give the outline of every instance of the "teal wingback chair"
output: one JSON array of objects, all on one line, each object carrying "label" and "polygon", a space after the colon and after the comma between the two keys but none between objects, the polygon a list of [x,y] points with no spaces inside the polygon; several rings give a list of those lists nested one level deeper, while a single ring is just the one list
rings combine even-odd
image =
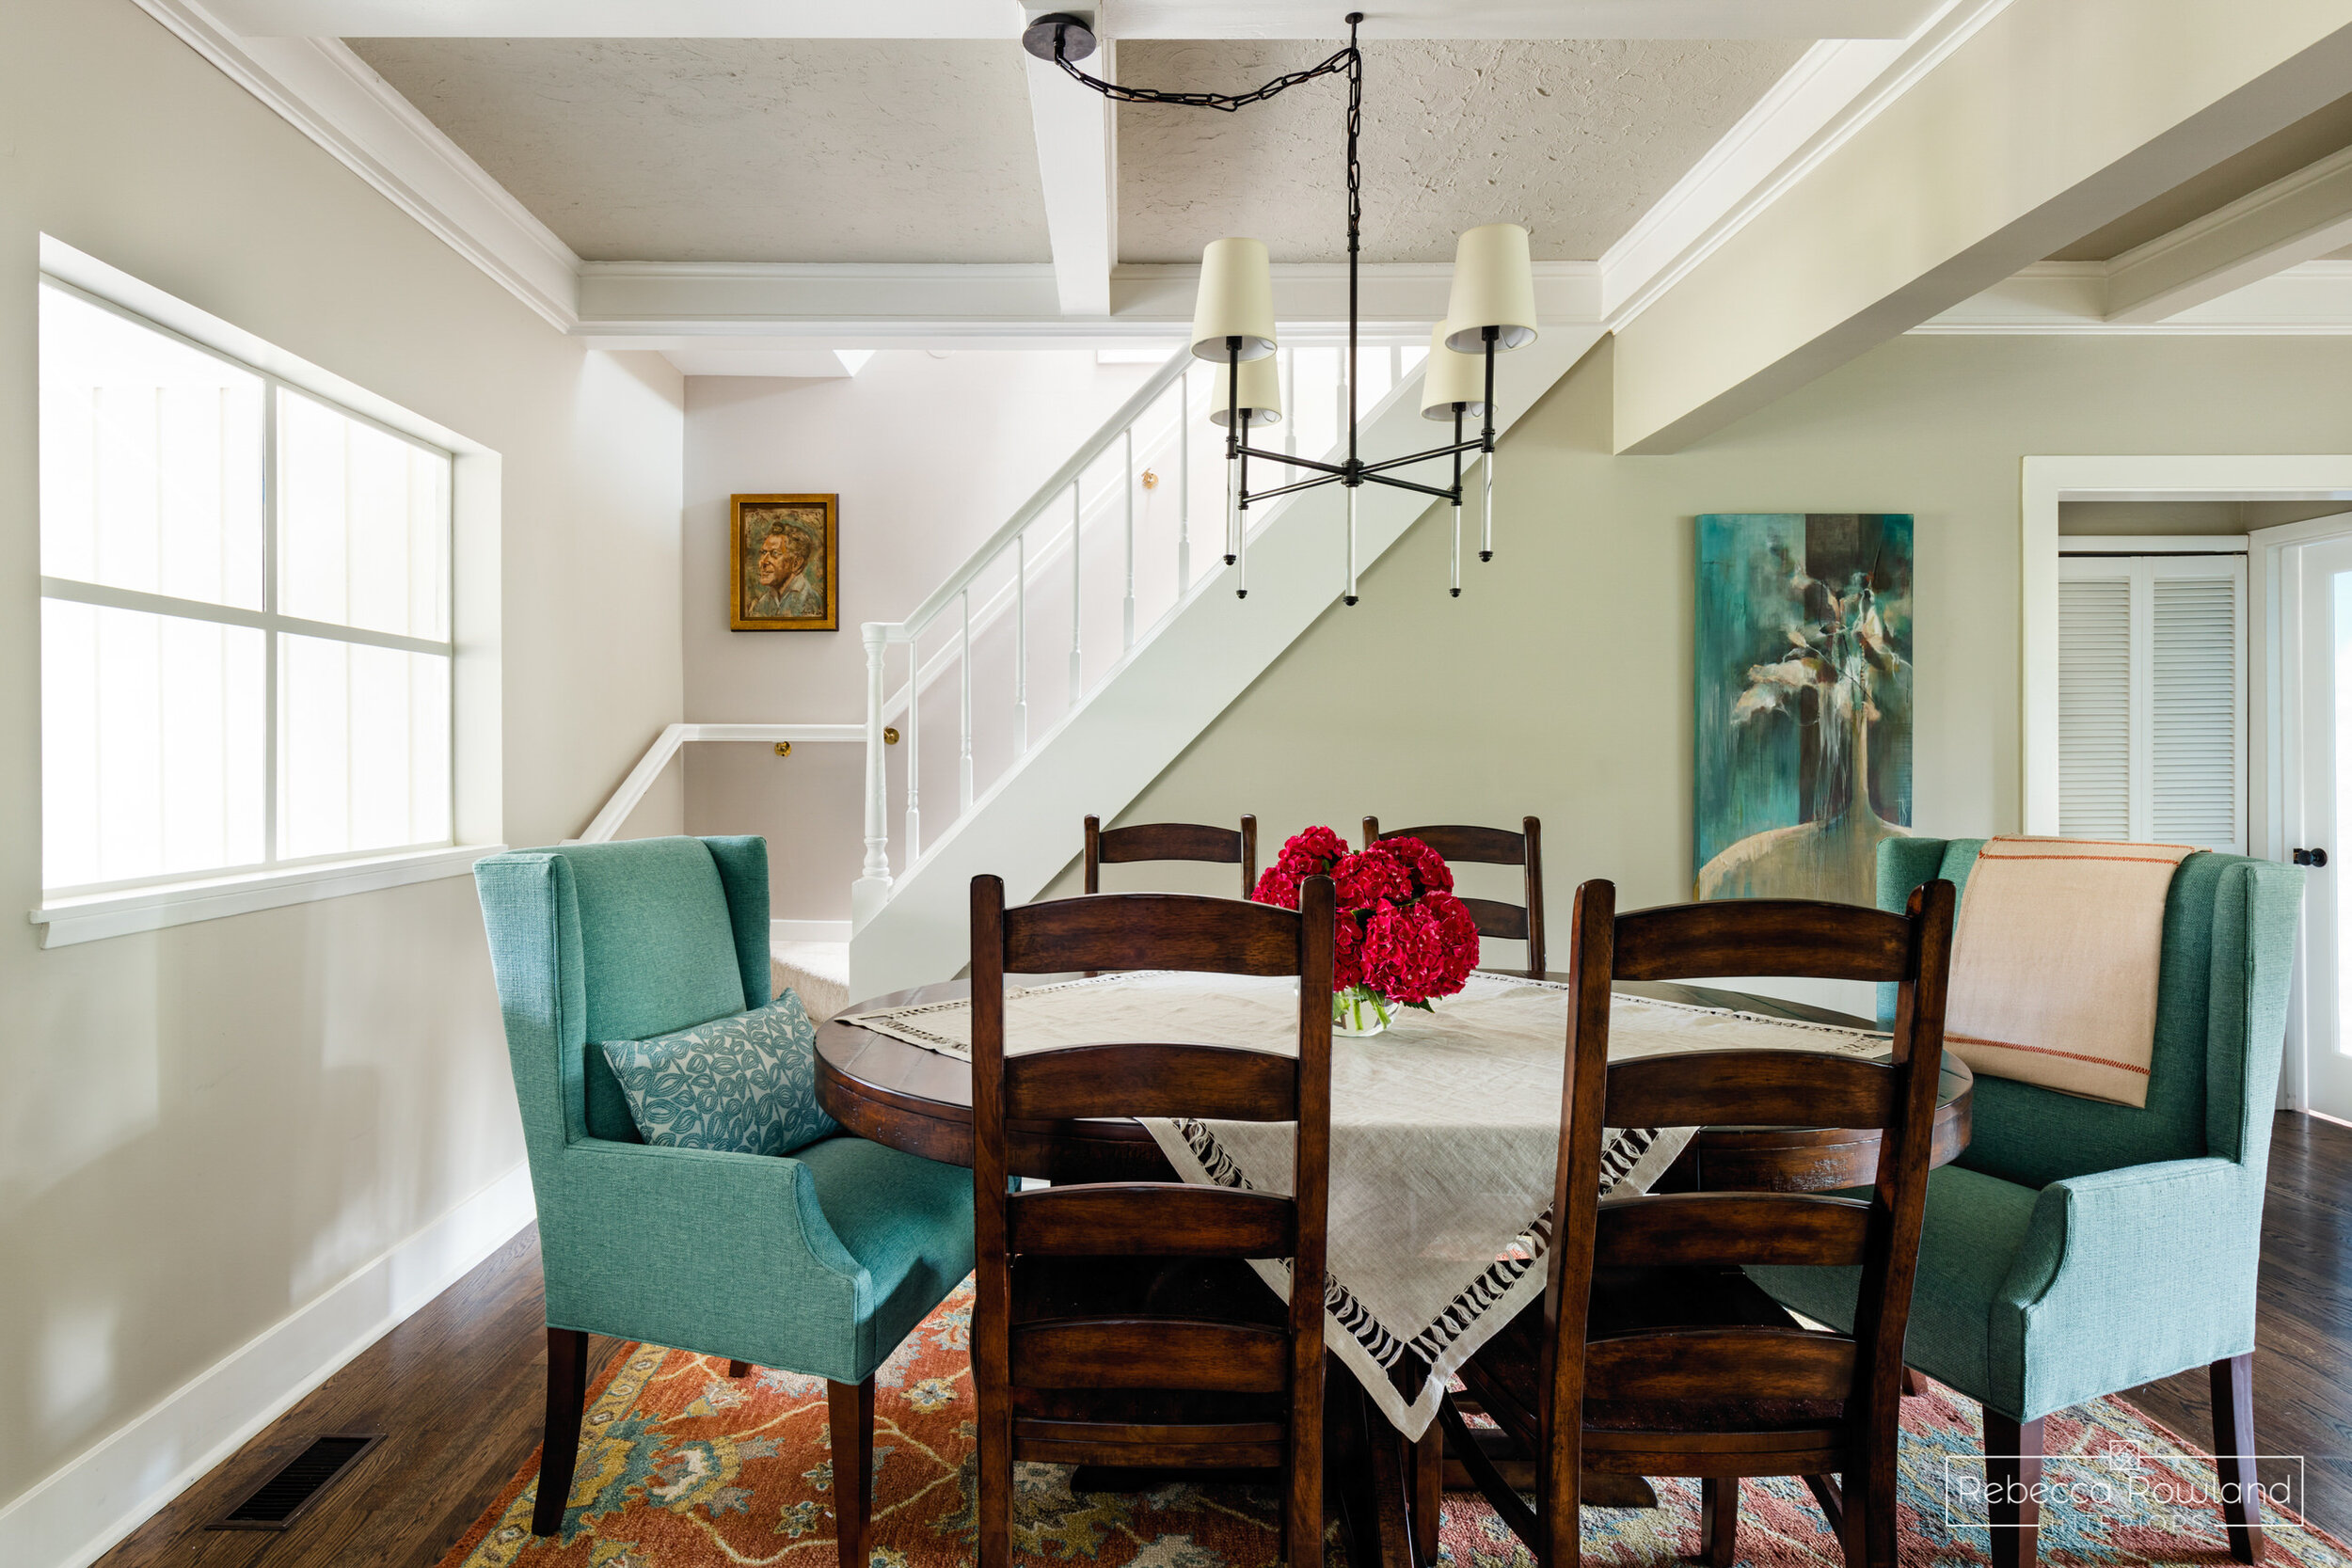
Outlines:
[{"label": "teal wingback chair", "polygon": [[[2032,1482],[2040,1472],[2043,1418],[2055,1411],[2200,1366],[2210,1367],[2222,1481],[2253,1482],[2250,1388],[2262,1207],[2301,890],[2301,872],[2275,863],[2202,852],[2183,861],[2165,908],[2151,1082],[2144,1109],[2096,1101],[2000,1078],[1977,1078],[1971,1146],[1931,1178],[1905,1361],[1983,1403],[1988,1481]],[[1982,841],[1908,838],[1881,844],[1877,867],[1878,906],[1899,911],[1914,887],[1940,876],[1966,896],[1966,881]],[[1777,1268],[1749,1271],[1788,1306],[1842,1328],[1851,1323],[1853,1286],[1845,1270]],[[1994,1501],[1991,1511],[1993,1561],[2006,1568],[2035,1562],[2037,1505]],[[2259,1515],[2250,1508],[2225,1511],[2233,1555],[2250,1563],[2260,1553]]]},{"label": "teal wingback chair", "polygon": [[831,1136],[783,1158],[654,1146],[643,1143],[598,1041],[651,1037],[768,1005],[770,992],[768,853],[763,839],[675,837],[502,853],[478,862],[476,872],[525,1133],[540,1227],[549,1357],[545,1447],[532,1530],[555,1535],[564,1524],[585,1395],[586,1335],[596,1333],[727,1357],[736,1377],[759,1365],[827,1379],[842,1568],[866,1568],[863,1542],[870,1516],[874,1370],[974,1265],[970,1174],[850,1136]]}]

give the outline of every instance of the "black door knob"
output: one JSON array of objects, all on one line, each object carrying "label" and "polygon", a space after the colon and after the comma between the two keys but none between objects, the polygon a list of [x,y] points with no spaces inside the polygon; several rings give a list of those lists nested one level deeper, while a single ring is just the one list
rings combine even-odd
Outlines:
[{"label": "black door knob", "polygon": [[2298,848],[2292,849],[2292,861],[2294,864],[2324,868],[2328,863],[2328,852],[2323,848]]}]

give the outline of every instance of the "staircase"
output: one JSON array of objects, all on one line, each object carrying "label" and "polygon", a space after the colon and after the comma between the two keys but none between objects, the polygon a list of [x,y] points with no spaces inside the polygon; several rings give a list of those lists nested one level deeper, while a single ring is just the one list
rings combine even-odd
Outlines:
[{"label": "staircase", "polygon": [[[1251,508],[1243,568],[1225,566],[1222,434],[1206,420],[1221,372],[1180,352],[1025,505],[905,621],[863,626],[868,663],[864,868],[854,889],[848,993],[862,998],[954,976],[967,961],[969,879],[982,871],[1000,876],[1012,903],[1029,901],[1076,857],[1083,816],[1113,819],[1341,595],[1345,583],[1343,491],[1328,485]],[[1383,348],[1359,360],[1369,390],[1391,385],[1364,418],[1359,451],[1367,463],[1432,446],[1440,427],[1420,418],[1418,357]],[[1307,456],[1343,457],[1317,438],[1337,428],[1338,350],[1284,349],[1285,424],[1252,433],[1253,445],[1318,440]],[[1507,430],[1591,345],[1586,335],[1558,333],[1497,360],[1498,430]],[[1369,566],[1434,504],[1410,493],[1369,484],[1357,493],[1359,558]],[[1174,531],[1138,525],[1138,497],[1175,483]],[[1465,510],[1465,594],[1477,593],[1478,483]],[[955,752],[927,768],[920,749],[925,719],[954,736]],[[953,819],[926,840],[922,800],[945,795],[952,779]],[[1511,527],[1540,527],[1545,509],[1518,497]],[[894,649],[905,649],[907,682],[890,689],[883,668]],[[904,870],[890,867],[895,784]],[[1317,352],[1328,356],[1330,388],[1316,386]],[[1499,562],[1511,556],[1508,531],[1497,540]],[[1290,479],[1253,472],[1262,487]],[[1497,486],[1511,496],[1507,461]],[[1248,598],[1232,590],[1246,568]]]}]

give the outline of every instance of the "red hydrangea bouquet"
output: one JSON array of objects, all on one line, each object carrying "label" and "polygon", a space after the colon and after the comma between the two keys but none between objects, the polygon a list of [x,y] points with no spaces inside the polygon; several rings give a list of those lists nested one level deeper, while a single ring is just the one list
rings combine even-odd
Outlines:
[{"label": "red hydrangea bouquet", "polygon": [[1296,910],[1302,879],[1319,874],[1333,878],[1337,904],[1333,1002],[1335,1028],[1352,1035],[1376,1034],[1388,1026],[1393,1006],[1430,1009],[1430,999],[1460,991],[1479,958],[1479,937],[1471,915],[1453,892],[1454,877],[1444,859],[1412,836],[1382,839],[1356,852],[1329,827],[1316,825],[1288,839],[1276,863],[1260,875],[1253,900]]}]

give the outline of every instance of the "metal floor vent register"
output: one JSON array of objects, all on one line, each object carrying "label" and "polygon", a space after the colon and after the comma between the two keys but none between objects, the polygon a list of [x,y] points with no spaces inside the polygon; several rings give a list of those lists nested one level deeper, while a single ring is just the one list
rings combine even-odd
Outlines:
[{"label": "metal floor vent register", "polygon": [[358,1460],[384,1439],[384,1433],[322,1435],[210,1524],[210,1529],[284,1530],[310,1510],[337,1480],[345,1475]]}]

